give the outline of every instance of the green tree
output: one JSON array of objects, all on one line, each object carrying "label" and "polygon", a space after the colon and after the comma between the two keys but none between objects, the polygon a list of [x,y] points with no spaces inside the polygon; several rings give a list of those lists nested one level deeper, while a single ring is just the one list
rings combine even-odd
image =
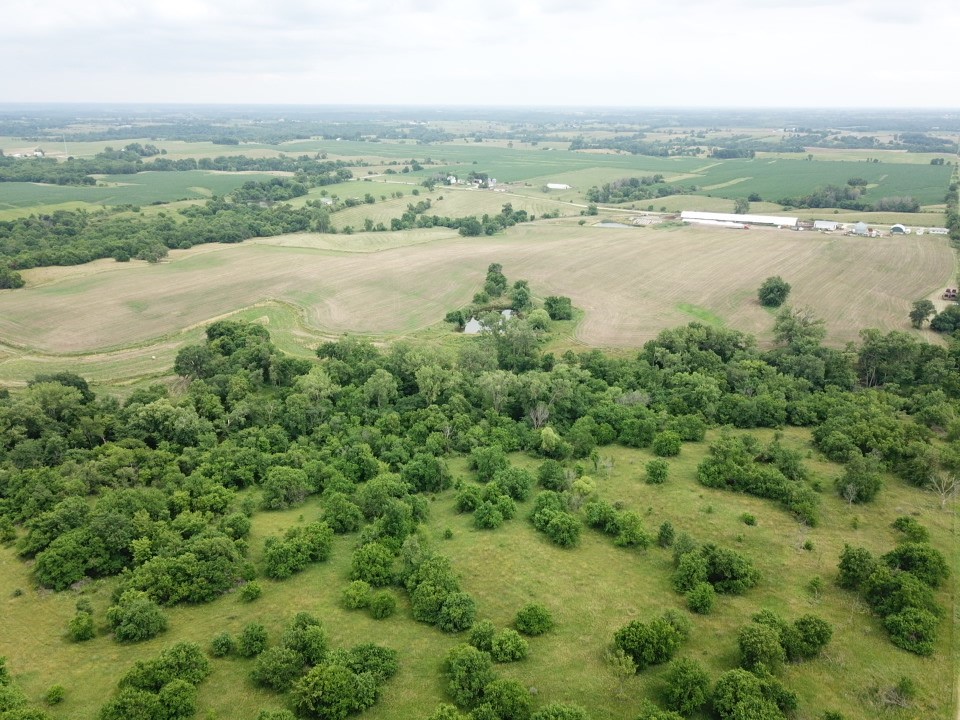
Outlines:
[{"label": "green tree", "polygon": [[145,640],[154,637],[167,629],[167,619],[156,602],[152,600],[146,592],[135,590],[127,590],[120,597],[116,604],[110,607],[106,614],[107,620],[114,633],[115,638],[122,642],[133,642]]},{"label": "green tree", "polygon": [[760,304],[766,307],[778,307],[784,303],[791,289],[790,284],[786,282],[779,276],[770,276],[763,282],[758,290],[758,297]]},{"label": "green tree", "polygon": [[469,707],[479,702],[483,695],[484,690],[495,678],[490,655],[466,644],[460,644],[453,647],[446,656],[444,663],[444,671],[448,679],[448,691],[457,704],[464,707]]},{"label": "green tree", "polygon": [[911,323],[914,328],[920,328],[931,316],[936,314],[936,309],[932,301],[928,299],[914,301],[909,316]]},{"label": "green tree", "polygon": [[750,211],[750,204],[749,200],[743,198],[739,198],[735,200],[734,213],[737,214],[748,214]]},{"label": "green tree", "polygon": [[664,677],[667,686],[665,696],[667,707],[685,716],[693,715],[704,706],[709,698],[710,690],[710,684],[709,675],[698,662],[684,657],[671,662]]},{"label": "green tree", "polygon": [[656,459],[647,462],[645,468],[646,473],[645,478],[645,482],[649,484],[663,484],[667,479],[669,468],[669,464],[665,461]]},{"label": "green tree", "polygon": [[740,652],[740,665],[748,670],[755,670],[761,665],[771,672],[777,672],[782,668],[786,658],[786,653],[780,641],[779,633],[773,628],[767,625],[754,622],[741,628],[738,634],[738,644]]},{"label": "green tree", "polygon": [[303,672],[304,668],[304,662],[302,657],[292,649],[285,647],[273,647],[267,649],[257,657],[250,676],[255,684],[272,689],[276,692],[286,692]]},{"label": "green tree", "polygon": [[528,652],[528,643],[517,631],[508,628],[501,631],[493,636],[491,642],[491,656],[494,661],[500,663],[514,662],[524,659]]},{"label": "green tree", "polygon": [[376,541],[362,546],[354,552],[351,563],[351,579],[364,581],[375,587],[381,587],[391,584],[393,580],[393,568],[394,558],[391,552],[384,546]]}]

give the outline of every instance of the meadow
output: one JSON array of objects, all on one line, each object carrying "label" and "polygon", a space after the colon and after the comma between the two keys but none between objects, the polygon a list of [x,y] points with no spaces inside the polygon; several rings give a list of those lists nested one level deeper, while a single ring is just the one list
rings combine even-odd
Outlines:
[{"label": "meadow", "polygon": [[[950,557],[954,574],[958,571],[951,510],[941,510],[937,500],[890,477],[876,503],[851,508],[831,491],[822,493],[823,523],[814,529],[799,524],[771,502],[701,486],[695,480],[696,465],[705,457],[707,442],[684,444],[680,456],[671,460],[668,483],[655,487],[642,482],[644,464],[653,457],[648,451],[611,446],[600,449],[613,465],[608,475],[595,475],[599,497],[640,513],[649,532],[668,519],[678,531],[715,541],[747,555],[762,573],[760,585],[742,596],[720,596],[712,615],[693,616],[694,631],[678,655],[700,661],[714,678],[737,664],[736,631],[752,613],[769,608],[791,619],[812,612],[833,625],[834,638],[820,659],[787,666],[782,679],[800,696],[796,720],[819,720],[824,709],[839,710],[847,720],[926,718],[944,720],[952,716],[955,638],[943,631],[932,658],[919,658],[891,646],[880,623],[854,594],[835,587],[837,558],[845,542],[885,553],[898,539],[890,524],[897,516],[909,514],[930,530],[932,542]],[[452,489],[432,497],[426,530],[440,552],[450,557],[465,589],[478,600],[478,617],[491,619],[498,627],[510,626],[518,608],[533,601],[550,608],[558,625],[552,633],[531,640],[527,660],[497,667],[498,673],[536,689],[536,703],[571,702],[589,707],[594,720],[634,718],[642,697],[657,697],[662,690],[664,666],[651,668],[620,684],[602,658],[615,630],[632,619],[650,619],[668,608],[683,609],[685,600],[671,588],[671,552],[655,546],[643,551],[615,548],[608,537],[586,529],[580,547],[564,550],[548,542],[526,519],[533,500],[520,504],[517,517],[493,532],[474,529],[471,516],[456,513]],[[263,598],[246,604],[231,593],[207,605],[170,608],[170,630],[153,640],[126,646],[103,634],[86,644],[71,643],[64,634],[78,597],[89,598],[101,620],[115,580],[96,580],[62,593],[39,592],[32,585],[29,568],[8,547],[0,548],[0,581],[8,591],[2,600],[3,635],[20,638],[3,649],[29,696],[38,698],[54,683],[66,687],[66,702],[48,709],[52,718],[91,717],[130,665],[181,639],[207,646],[219,632],[238,633],[247,622],[264,622],[274,642],[295,612],[309,611],[322,619],[335,647],[369,641],[387,644],[399,652],[401,672],[386,685],[382,699],[364,718],[422,718],[447,699],[440,668],[442,657],[466,634],[450,635],[412,620],[407,595],[393,590],[400,604],[396,615],[378,622],[363,611],[344,610],[338,599],[348,580],[350,554],[358,538],[352,535],[336,539],[331,559],[282,582],[263,580]],[[213,660],[214,674],[200,686],[200,717],[252,720],[261,708],[282,708],[280,697],[254,686],[248,677],[253,661],[234,659]],[[253,561],[260,567],[263,539],[292,526],[313,521],[321,513],[321,502],[315,499],[294,510],[255,514],[250,542]],[[807,430],[789,429],[783,442],[805,453],[815,477],[828,489],[841,468],[811,453]],[[908,712],[885,708],[874,698],[877,690],[892,686],[904,675],[917,684],[917,704]],[[463,458],[449,461],[455,478],[473,482]],[[955,591],[951,585],[938,592],[938,601],[951,608]],[[514,455],[512,462],[535,469],[536,460]],[[811,594],[808,585],[818,576],[823,590]],[[746,526],[742,514],[755,515],[756,526]],[[771,431],[757,431],[758,438],[770,440]]]}]

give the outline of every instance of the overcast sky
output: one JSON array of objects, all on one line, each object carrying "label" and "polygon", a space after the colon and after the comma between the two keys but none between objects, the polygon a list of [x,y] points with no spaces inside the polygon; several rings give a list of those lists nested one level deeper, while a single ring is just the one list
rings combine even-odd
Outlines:
[{"label": "overcast sky", "polygon": [[671,106],[960,107],[960,80],[955,49],[960,30],[960,3],[953,0],[574,0],[5,0],[0,55],[0,102],[138,102],[233,103]]}]

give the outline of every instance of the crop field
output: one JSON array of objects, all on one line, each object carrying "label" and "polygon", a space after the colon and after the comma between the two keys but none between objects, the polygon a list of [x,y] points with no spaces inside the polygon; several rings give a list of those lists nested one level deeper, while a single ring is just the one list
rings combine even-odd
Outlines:
[{"label": "crop field", "polygon": [[274,175],[263,173],[223,173],[197,170],[178,172],[144,172],[130,175],[100,176],[97,181],[107,186],[61,186],[33,183],[0,183],[0,211],[7,210],[34,211],[37,206],[45,206],[69,202],[81,202],[90,206],[107,205],[164,203],[186,198],[201,199],[229,193],[246,182],[270,180]]},{"label": "crop field", "polygon": [[907,315],[912,301],[935,292],[953,278],[954,258],[945,238],[933,236],[867,239],[773,230],[736,231],[711,228],[600,228],[563,221],[517,226],[499,236],[464,239],[446,229],[347,235],[295,235],[231,245],[209,245],[171,253],[170,261],[158,264],[99,261],[85,266],[27,270],[28,288],[0,293],[0,341],[12,355],[0,361],[0,378],[23,381],[42,369],[72,363],[81,370],[96,358],[133,362],[138,372],[114,370],[121,377],[163,372],[186,331],[239,310],[276,302],[297,308],[308,337],[352,332],[388,338],[442,326],[442,315],[469,302],[490,262],[501,262],[511,277],[527,278],[539,294],[568,294],[585,315],[575,332],[576,342],[599,347],[636,347],[666,328],[705,318],[769,339],[773,317],[756,303],[756,288],[769,275],[780,274],[794,285],[790,303],[810,307],[827,322],[829,344],[840,345],[857,338],[861,327],[909,330]]},{"label": "crop field", "polygon": [[[922,495],[890,476],[876,503],[852,508],[830,491],[822,494],[823,522],[816,528],[802,527],[770,502],[700,486],[695,479],[696,464],[705,456],[707,443],[690,443],[671,461],[668,483],[655,487],[640,481],[643,466],[652,456],[646,451],[611,446],[601,450],[614,464],[609,476],[596,478],[600,497],[641,513],[649,532],[668,519],[678,531],[712,539],[749,557],[761,572],[761,584],[743,596],[720,596],[713,614],[694,617],[694,632],[678,654],[700,661],[714,678],[737,663],[736,630],[751,615],[765,607],[791,618],[813,612],[829,621],[835,632],[822,658],[787,667],[782,678],[799,696],[799,718],[810,719],[815,708],[839,710],[849,720],[887,717],[871,694],[907,675],[917,683],[916,717],[947,720],[952,704],[954,637],[943,631],[933,658],[919,658],[896,649],[886,638],[880,623],[852,593],[834,587],[838,554],[846,541],[883,553],[897,540],[889,525],[898,515],[915,515],[958,570],[951,511],[942,511],[932,495]],[[280,583],[263,579],[264,597],[248,605],[230,594],[206,605],[171,608],[169,631],[150,641],[129,645],[116,644],[105,632],[86,644],[69,643],[64,634],[78,596],[89,598],[101,623],[115,580],[96,580],[79,589],[56,594],[34,590],[27,567],[9,547],[0,548],[0,585],[23,593],[5,592],[0,605],[6,636],[20,638],[3,649],[29,697],[40,697],[54,683],[66,687],[66,701],[47,710],[53,719],[91,717],[130,665],[179,640],[196,641],[204,647],[221,631],[237,634],[248,621],[263,621],[274,643],[288,619],[303,610],[323,620],[334,647],[362,642],[381,642],[399,651],[400,673],[385,686],[382,701],[363,715],[372,719],[425,717],[439,702],[448,702],[439,666],[448,649],[465,639],[413,621],[407,596],[394,590],[400,606],[393,617],[377,622],[364,612],[343,610],[338,600],[347,580],[355,535],[336,539],[330,559]],[[527,660],[497,667],[499,674],[537,689],[537,703],[572,702],[589,707],[595,720],[636,717],[640,697],[656,696],[663,684],[664,666],[655,667],[625,681],[621,689],[602,657],[616,629],[632,619],[647,620],[685,601],[671,589],[671,552],[655,547],[642,551],[615,548],[609,538],[587,529],[580,547],[564,551],[535,532],[526,519],[533,501],[519,504],[517,517],[495,531],[475,531],[471,516],[454,512],[454,491],[445,491],[431,502],[427,530],[440,552],[450,557],[466,591],[477,600],[479,618],[489,618],[499,627],[509,626],[518,608],[531,601],[546,604],[558,624],[554,632],[532,639]],[[280,697],[255,687],[248,678],[252,660],[213,659],[213,675],[200,686],[200,715],[223,718],[253,718],[260,709],[281,707]],[[313,521],[320,514],[321,502],[314,498],[299,509],[255,514],[250,542],[252,560],[259,568],[264,539],[290,526]],[[826,488],[842,468],[815,458],[805,461]],[[790,429],[783,442],[806,453],[810,446],[807,431]],[[472,482],[464,459],[450,460],[454,476]],[[952,585],[938,591],[938,602],[952,607]],[[823,591],[815,596],[805,588],[815,576],[823,581]],[[740,518],[745,511],[757,517],[757,526],[747,527]],[[514,456],[516,465],[535,467],[532,459]],[[770,432],[756,433],[768,442]],[[441,539],[448,527],[453,537]]]}]

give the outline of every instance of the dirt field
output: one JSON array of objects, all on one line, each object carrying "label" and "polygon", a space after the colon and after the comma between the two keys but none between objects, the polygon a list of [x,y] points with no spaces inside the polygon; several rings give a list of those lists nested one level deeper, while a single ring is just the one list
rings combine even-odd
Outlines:
[{"label": "dirt field", "polygon": [[22,375],[34,359],[53,356],[79,363],[85,354],[124,350],[117,360],[137,358],[138,373],[168,369],[173,341],[184,342],[184,331],[230,313],[272,300],[301,309],[304,324],[325,333],[355,332],[387,337],[414,332],[439,323],[447,310],[466,304],[479,288],[488,263],[501,262],[509,279],[527,278],[537,295],[567,294],[586,314],[575,336],[590,346],[637,347],[663,329],[695,320],[718,323],[767,337],[774,318],[756,302],[755,291],[766,276],[780,274],[793,285],[790,303],[811,306],[827,323],[831,345],[856,340],[861,327],[909,330],[906,319],[911,302],[946,286],[954,275],[954,259],[945,239],[933,236],[869,239],[769,230],[740,231],[710,228],[582,228],[570,220],[521,226],[494,238],[461,238],[444,229],[403,233],[322,236],[298,235],[234,245],[211,245],[171,253],[171,261],[156,265],[100,261],[79,267],[49,268],[26,272],[29,288],[0,292],[0,344],[9,357],[0,357],[0,381]]}]

